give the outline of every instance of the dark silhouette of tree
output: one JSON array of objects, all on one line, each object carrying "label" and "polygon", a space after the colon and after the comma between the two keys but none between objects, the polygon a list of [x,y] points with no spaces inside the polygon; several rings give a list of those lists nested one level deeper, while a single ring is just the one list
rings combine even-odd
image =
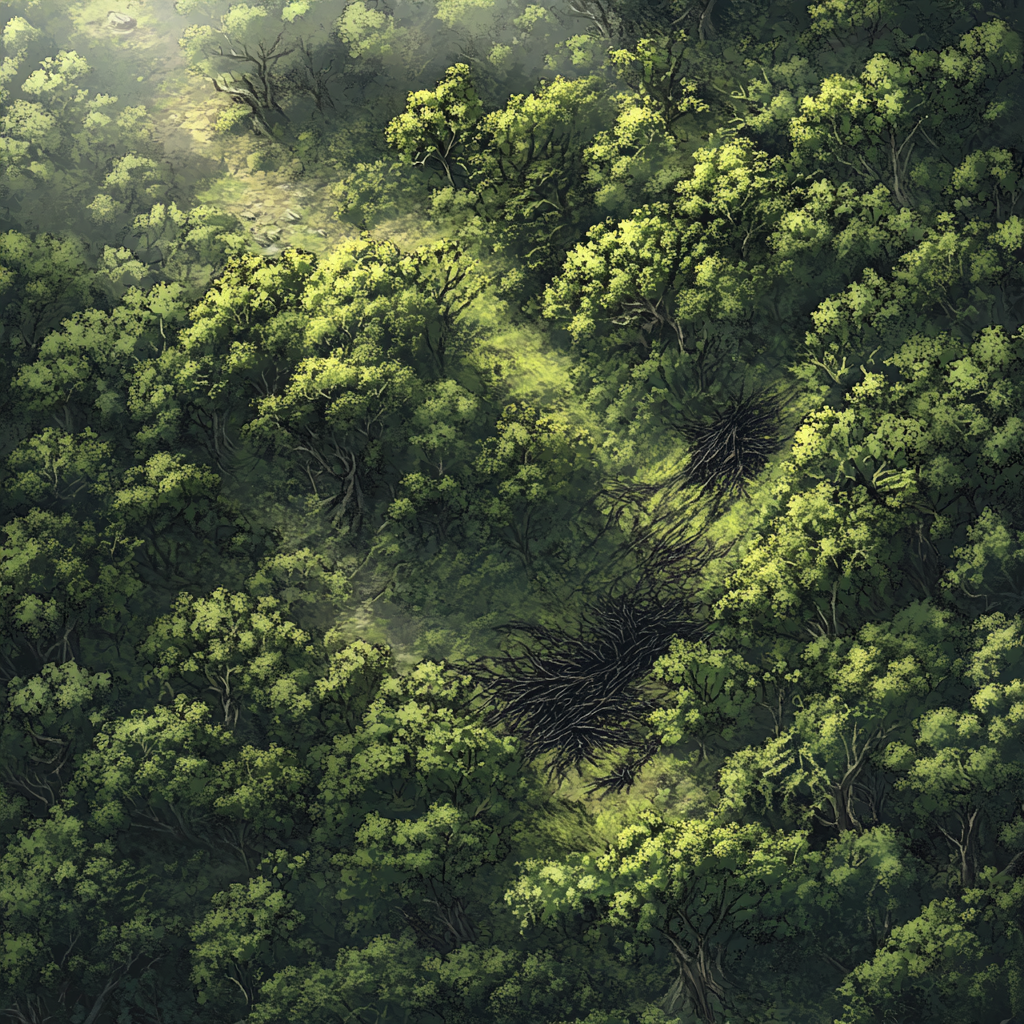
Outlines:
[{"label": "dark silhouette of tree", "polygon": [[524,741],[528,760],[553,752],[547,776],[563,782],[570,767],[578,768],[584,760],[596,766],[601,752],[617,746],[646,744],[641,753],[620,766],[594,786],[615,792],[632,785],[639,770],[657,750],[657,740],[638,738],[628,723],[642,723],[658,705],[656,699],[641,696],[636,688],[676,636],[702,637],[703,626],[694,616],[688,596],[665,596],[639,586],[628,593],[591,600],[574,630],[515,621],[500,628],[509,637],[500,656],[477,660],[469,670],[491,695],[480,710],[496,705],[483,718],[488,728],[501,724]]},{"label": "dark silhouette of tree", "polygon": [[772,456],[780,452],[791,435],[785,432],[783,416],[786,401],[792,397],[792,389],[779,390],[768,386],[756,386],[745,396],[743,384],[739,393],[730,393],[724,405],[707,416],[687,416],[679,427],[680,432],[693,448],[683,474],[689,483],[700,485],[701,495],[710,494],[717,505],[723,499],[737,495],[748,497],[746,484],[763,470]]}]

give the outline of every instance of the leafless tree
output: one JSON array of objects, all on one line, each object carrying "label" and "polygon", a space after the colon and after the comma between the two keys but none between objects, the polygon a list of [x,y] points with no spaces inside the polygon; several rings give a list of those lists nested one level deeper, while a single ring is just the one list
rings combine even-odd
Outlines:
[{"label": "leafless tree", "polygon": [[320,113],[324,115],[324,104],[336,110],[335,104],[329,90],[330,83],[342,73],[334,68],[334,58],[332,57],[325,67],[318,68],[311,49],[303,40],[299,38],[298,47],[302,55],[301,64],[289,77],[297,89],[311,97]]},{"label": "leafless tree", "polygon": [[226,52],[221,45],[211,55],[252,66],[250,72],[232,73],[229,83],[221,84],[216,77],[212,81],[215,89],[230,96],[233,102],[243,103],[250,108],[254,127],[264,135],[273,138],[265,112],[272,110],[287,121],[287,116],[277,101],[273,71],[278,61],[294,51],[295,47],[279,50],[283,34],[283,30],[270,45],[261,41],[252,49],[243,45],[240,53],[230,46]]}]

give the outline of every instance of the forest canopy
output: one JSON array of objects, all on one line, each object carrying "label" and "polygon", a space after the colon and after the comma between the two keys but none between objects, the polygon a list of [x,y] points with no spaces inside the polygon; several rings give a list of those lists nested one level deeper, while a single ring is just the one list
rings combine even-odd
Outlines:
[{"label": "forest canopy", "polygon": [[960,0],[552,0],[294,0],[137,0],[112,13],[80,0],[9,0],[0,39],[0,1021],[27,1024],[819,1024],[991,1024],[1024,1013],[1024,229],[1022,218],[1024,51],[1016,2]]}]

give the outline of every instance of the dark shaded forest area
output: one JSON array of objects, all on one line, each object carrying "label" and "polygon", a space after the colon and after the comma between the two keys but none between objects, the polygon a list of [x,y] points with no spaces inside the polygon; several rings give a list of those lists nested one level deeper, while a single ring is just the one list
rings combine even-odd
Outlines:
[{"label": "dark shaded forest area", "polygon": [[31,1024],[992,1024],[1024,1013],[1024,224],[1015,210],[1022,193],[1024,74],[1018,0],[292,0],[125,0],[6,0],[0,13],[0,1022]]}]

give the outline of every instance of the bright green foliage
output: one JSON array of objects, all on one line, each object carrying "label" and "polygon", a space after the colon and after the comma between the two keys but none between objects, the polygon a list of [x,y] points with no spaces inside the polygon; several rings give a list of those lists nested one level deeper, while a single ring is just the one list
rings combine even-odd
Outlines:
[{"label": "bright green foliage", "polygon": [[485,223],[504,244],[523,249],[523,262],[532,270],[549,267],[563,253],[567,238],[555,239],[560,231],[575,235],[582,220],[575,211],[584,196],[585,150],[611,106],[607,88],[596,75],[572,81],[558,76],[530,95],[513,94],[503,108],[485,114],[466,64],[455,64],[435,90],[411,94],[405,112],[388,124],[387,141],[406,160],[426,167],[429,159],[439,164],[447,186],[434,191],[433,212],[478,234]]},{"label": "bright green foliage", "polygon": [[766,901],[784,920],[781,939],[754,950],[747,966],[746,991],[761,1004],[761,1015],[754,1019],[771,1020],[793,1014],[806,1015],[806,991],[817,991],[819,1010],[835,1020],[843,1011],[842,995],[828,991],[828,986],[838,984],[862,958],[869,957],[899,927],[898,923],[917,912],[927,889],[918,864],[909,852],[906,838],[890,826],[882,825],[860,831],[846,831],[819,849],[808,850],[800,864],[805,876],[794,886],[778,890]]},{"label": "bright green foliage", "polygon": [[106,1006],[109,994],[135,967],[137,973],[159,961],[165,926],[163,916],[148,891],[145,872],[119,856],[115,842],[92,840],[82,820],[56,807],[48,819],[37,820],[31,830],[11,838],[0,855],[0,905],[4,916],[5,957],[0,976],[7,999],[25,992],[40,1010],[57,1010],[59,1002],[44,995],[49,992],[61,992],[63,1004],[80,1005],[95,1016]]},{"label": "bright green foliage", "polygon": [[[282,732],[281,721],[276,712],[279,707],[295,716],[310,708],[304,694],[310,685],[311,657],[316,653],[308,635],[282,616],[278,601],[272,596],[253,598],[241,593],[230,594],[221,588],[204,599],[181,593],[172,613],[154,623],[144,644],[139,647],[139,653],[157,664],[147,678],[173,699],[184,682],[195,695],[213,693],[213,706],[227,727],[235,728],[242,710],[254,713],[257,706],[269,712],[273,740],[294,742],[294,737]],[[243,727],[251,720],[251,714],[247,714]]]},{"label": "bright green foliage", "polygon": [[[245,46],[255,47],[262,39],[269,43],[280,29],[278,19],[273,17],[267,6],[242,3],[230,5],[217,2],[215,6],[223,8],[223,13],[209,15],[216,25],[189,25],[178,43],[194,71],[214,78],[225,67],[232,67],[236,70],[250,70],[245,65],[219,59],[210,51],[215,33],[221,37],[217,40],[218,48],[242,52]],[[230,81],[230,76],[224,73],[223,78]],[[226,48],[221,44],[225,41],[229,44]]]},{"label": "bright green foliage", "polygon": [[[590,342],[602,321],[636,327],[658,327],[654,336],[691,354],[697,347],[690,325],[714,318],[746,319],[748,307],[768,273],[763,267],[748,266],[744,259],[755,243],[787,208],[781,161],[767,159],[749,144],[738,141],[714,150],[699,150],[693,175],[675,186],[681,198],[672,205],[659,203],[640,208],[628,221],[593,228],[588,234],[590,240],[571,252],[559,277],[545,293],[544,316],[564,316],[575,341]],[[739,260],[734,273],[719,252],[724,248]],[[649,351],[650,343],[641,336],[636,343]]]},{"label": "bright green foliage", "polygon": [[[970,1024],[1024,1013],[1024,814],[1023,366],[1019,12],[1001,0],[987,14],[969,0],[682,3],[572,0],[570,11],[476,0],[374,8],[369,2],[180,0],[188,70],[237,93],[218,123],[225,147],[251,149],[249,168],[305,181],[306,196],[334,196],[340,217],[377,229],[320,256],[296,248],[262,257],[240,220],[170,189],[146,111],[88,87],[93,69],[31,22],[39,5],[15,0],[0,38],[0,212],[20,229],[0,236],[0,932],[0,1016],[17,1021],[312,1024],[729,1024]],[[596,797],[589,765],[553,790],[513,736],[484,726],[478,662],[511,619],[572,629],[616,570],[626,580],[646,544],[666,601],[691,588],[700,632],[673,640],[645,678],[651,754],[626,793]],[[702,417],[742,385],[792,393],[763,471],[723,516],[689,487],[687,417]],[[695,530],[721,546],[696,580],[684,577],[670,540]],[[146,62],[155,22],[142,5],[137,33],[94,42]],[[80,227],[92,246],[44,234]],[[232,107],[263,136],[241,140]],[[606,678],[581,655],[578,675]]]},{"label": "bright green foliage", "polygon": [[199,296],[216,272],[220,271],[230,257],[254,251],[256,244],[236,217],[221,212],[212,206],[200,205],[183,212],[172,201],[168,206],[158,202],[146,213],[135,218],[133,228],[148,250],[156,249],[161,254],[160,274],[169,280],[183,285],[191,295]]},{"label": "bright green foliage", "polygon": [[272,596],[289,611],[296,605],[320,606],[341,601],[351,596],[351,585],[343,572],[334,570],[332,561],[324,555],[307,548],[291,551],[280,550],[263,558],[246,582],[247,592],[256,598]]},{"label": "bright green foliage", "polygon": [[[998,585],[1010,611],[1016,611],[1012,557],[1007,549],[1008,531],[1020,523],[1021,508],[1016,494],[1020,470],[1013,458],[1020,445],[1021,403],[1017,348],[1001,327],[980,330],[971,343],[959,343],[946,335],[914,336],[886,361],[898,375],[891,384],[880,374],[870,373],[849,394],[846,410],[822,410],[798,432],[793,464],[803,479],[836,488],[853,499],[865,494],[875,509],[870,515],[897,516],[909,531],[902,556],[892,552],[906,567],[918,592],[933,593],[939,560],[950,568],[940,587],[954,601],[990,601],[983,590]],[[972,599],[975,586],[983,591]]]},{"label": "bright green foliage", "polygon": [[[464,907],[473,900],[472,876],[482,863],[501,863],[512,848],[511,839],[525,827],[513,810],[531,797],[533,774],[524,774],[512,738],[501,739],[471,723],[457,710],[474,689],[471,681],[426,662],[402,679],[385,679],[357,729],[311,752],[322,765],[323,777],[313,815],[318,822],[313,836],[336,845],[331,864],[339,873],[334,895],[347,912],[346,927],[356,933],[381,916],[400,897],[421,903],[435,885],[450,890],[446,904],[461,895],[464,911],[453,911],[447,922],[441,907],[429,914],[436,939],[455,945],[477,938],[476,913]],[[383,798],[387,812],[377,811]]]},{"label": "bright green foliage", "polygon": [[449,378],[425,389],[423,401],[410,418],[415,433],[410,433],[409,444],[416,447],[422,470],[405,475],[399,483],[398,496],[388,507],[388,519],[418,537],[422,543],[432,537],[439,545],[447,544],[457,530],[470,531],[465,517],[474,498],[469,477],[476,450],[470,439],[483,420],[480,399]]},{"label": "bright green foliage", "polygon": [[686,167],[677,143],[660,114],[630,97],[622,96],[614,99],[620,110],[612,130],[599,132],[584,152],[586,180],[592,188],[595,204],[605,210],[622,215],[653,199],[667,198],[665,194],[685,175]]},{"label": "bright green foliage", "polygon": [[131,287],[137,287],[150,273],[146,265],[136,258],[132,251],[122,246],[114,247],[105,245],[98,257],[95,278],[96,285],[103,292],[108,304],[116,303]]},{"label": "bright green foliage", "polygon": [[725,807],[749,812],[755,810],[777,826],[792,822],[804,828],[816,824],[841,834],[883,822],[883,794],[875,768],[883,752],[910,736],[914,717],[939,703],[952,666],[944,634],[955,627],[953,616],[924,606],[898,615],[892,623],[866,624],[854,640],[805,644],[800,670],[761,679],[749,676],[746,688],[773,714],[774,736],[762,747],[749,747],[729,756],[718,778]]},{"label": "bright green foliage", "polygon": [[637,92],[645,110],[656,112],[667,128],[672,128],[676,121],[691,113],[708,113],[711,107],[696,97],[697,82],[680,74],[685,62],[684,56],[687,39],[685,32],[680,32],[675,40],[640,39],[633,50],[622,49],[610,51],[608,56],[621,78],[625,79]]},{"label": "bright green foliage", "polygon": [[[545,414],[525,403],[510,403],[499,415],[492,405],[450,380],[424,390],[424,398],[407,429],[418,460],[416,470],[401,477],[374,548],[380,563],[400,565],[410,590],[426,607],[457,610],[465,594],[472,592],[489,625],[497,612],[487,606],[514,580],[522,592],[534,581],[543,586],[560,576],[559,561],[570,578],[577,572],[577,555],[596,516],[587,516],[593,484],[601,468],[590,432],[572,424],[564,414]],[[422,558],[410,564],[408,555],[418,548]],[[456,633],[453,640],[464,650],[466,638]]]},{"label": "bright green foliage", "polygon": [[[129,291],[115,308],[108,312],[92,308],[67,317],[60,330],[51,332],[40,347],[37,360],[22,368],[14,382],[24,409],[42,417],[54,416],[70,430],[91,421],[93,427],[124,423],[132,372],[138,369],[138,363],[159,351],[187,315],[180,284],[158,285],[144,293],[135,288]],[[121,440],[122,430],[115,428],[115,435]]]},{"label": "bright green foliage", "polygon": [[483,107],[471,83],[469,66],[456,63],[447,70],[444,78],[433,91],[423,90],[410,94],[405,111],[389,123],[386,134],[387,141],[399,154],[401,158],[415,165],[427,167],[429,161],[436,161],[450,186],[457,187],[452,171],[468,175],[468,169],[463,161],[472,130],[483,115]]},{"label": "bright green foliage", "polygon": [[[651,680],[669,688],[668,707],[651,714],[650,723],[658,731],[663,743],[674,747],[686,741],[696,747],[702,761],[709,759],[709,750],[720,745],[727,749],[753,726],[755,713],[755,667],[745,663],[739,655],[723,649],[710,649],[705,643],[678,639],[673,640],[670,652],[658,660],[650,674]],[[770,708],[768,687],[764,686],[759,705]]]},{"label": "bright green foliage", "polygon": [[8,459],[8,466],[13,472],[8,484],[11,491],[21,493],[38,506],[66,505],[87,489],[105,489],[110,483],[108,464],[111,445],[98,440],[96,433],[87,427],[78,435],[71,435],[59,428],[47,427],[18,446]]},{"label": "bright green foliage", "polygon": [[[330,968],[284,969],[264,986],[265,1001],[253,1011],[252,1020],[269,1023],[279,1015],[326,1023],[359,1007],[371,1007],[397,1021],[456,1021],[465,1024],[484,1019],[511,1020],[541,1019],[558,1024],[582,1024],[587,1008],[609,1002],[601,993],[613,990],[619,997],[619,1004],[646,1004],[633,993],[651,990],[660,983],[660,971],[647,967],[620,966],[588,946],[577,944],[574,957],[564,953],[558,957],[548,950],[525,952],[512,934],[501,948],[464,945],[445,956],[425,955],[408,932],[397,939],[387,934],[373,939],[362,948],[343,948]],[[658,1024],[676,1019],[653,1011],[651,1016],[635,1017],[624,1012],[595,1009],[585,1016],[587,1024],[611,1024],[634,1020]]]},{"label": "bright green foliage", "polygon": [[1024,900],[1024,881],[1018,879],[1009,892],[993,897],[974,889],[959,899],[932,900],[914,920],[894,928],[888,944],[871,961],[858,966],[841,985],[841,994],[850,999],[838,1024],[855,1024],[876,1020],[880,1012],[907,1012],[918,1015],[943,1013],[950,1005],[965,1004],[998,1014],[998,995],[1013,964],[1008,955],[1020,956],[1021,932],[1014,918]]},{"label": "bright green foliage", "polygon": [[[103,832],[130,830],[146,847],[154,871],[180,841],[226,853],[246,874],[211,889],[213,877],[204,873],[193,922],[192,977],[203,1003],[218,1007],[259,1004],[263,1013],[281,1012],[296,997],[288,979],[303,975],[310,1012],[340,984],[351,1005],[368,1008],[376,1003],[376,984],[364,989],[344,966],[364,945],[369,953],[382,941],[393,914],[424,942],[406,961],[406,978],[443,978],[435,994],[456,1007],[466,1000],[480,1001],[506,978],[512,984],[521,958],[511,955],[492,964],[483,988],[465,988],[477,958],[512,927],[484,913],[511,873],[504,863],[527,837],[538,785],[509,738],[502,739],[474,724],[466,707],[473,682],[426,662],[401,679],[388,675],[388,652],[359,643],[334,651],[321,678],[324,650],[281,616],[275,601],[219,591],[200,601],[182,595],[174,612],[156,625],[142,652],[159,663],[151,681],[162,689],[213,684],[222,703],[227,695],[247,703],[261,737],[257,746],[243,745],[231,728],[210,724],[211,708],[180,691],[169,701],[106,726],[83,757],[68,796],[89,801],[91,826]],[[308,966],[326,952],[338,957],[338,974]],[[435,955],[465,945],[465,957],[441,968]],[[358,944],[341,951],[344,935]],[[309,839],[294,845],[297,828]],[[323,901],[340,900],[337,911]]]},{"label": "bright green foliage", "polygon": [[531,96],[513,95],[503,109],[494,111],[481,118],[475,140],[478,148],[470,160],[473,171],[470,183],[488,220],[537,221],[541,223],[571,225],[572,204],[579,194],[577,186],[583,174],[583,145],[595,135],[598,121],[606,118],[608,107],[606,89],[596,76],[572,81],[558,76]]},{"label": "bright green foliage", "polygon": [[[265,985],[256,1020],[301,1012],[310,1020],[338,1007],[358,1008],[387,1005],[403,1020],[412,1012],[433,1013],[441,1019],[469,1019],[473,1013],[531,1006],[551,1014],[568,1011],[567,1001],[596,1002],[581,962],[560,963],[549,956],[519,952],[513,922],[487,911],[512,873],[508,862],[526,840],[536,778],[521,762],[512,739],[501,739],[473,724],[462,709],[473,688],[469,680],[425,662],[401,679],[385,678],[354,731],[336,736],[309,753],[309,764],[319,764],[322,775],[312,813],[317,822],[311,855],[274,868],[282,886],[297,878],[303,864],[330,857],[314,875],[317,889],[341,902],[345,929],[360,941],[339,950],[333,968],[319,968],[304,961],[281,970]],[[405,930],[397,940],[379,930],[383,920],[396,920]],[[625,977],[610,962],[607,966],[627,992]],[[319,927],[338,921],[336,910]]]},{"label": "bright green foliage", "polygon": [[974,649],[963,673],[972,690],[969,710],[943,706],[929,711],[914,722],[915,737],[891,745],[886,756],[886,765],[900,771],[902,777],[895,785],[898,799],[919,827],[936,828],[954,855],[949,872],[963,890],[987,886],[998,879],[989,851],[993,839],[1016,851],[1021,845],[1020,804],[1011,796],[1021,785],[1024,734],[1019,724],[1024,686],[1020,679],[1007,677],[1020,671],[1021,623],[1019,617],[1009,620],[1000,614],[979,617],[972,626]]},{"label": "bright green foliage", "polygon": [[[33,216],[50,230],[64,229],[77,218],[79,208],[92,200],[99,219],[111,219],[119,210],[143,201],[141,172],[157,167],[148,156],[152,126],[143,106],[116,108],[118,97],[99,93],[92,96],[81,80],[91,71],[86,59],[75,51],[61,49],[57,55],[45,57],[17,86],[18,94],[6,105],[0,122],[3,126],[2,180],[9,193],[18,197],[22,216]],[[24,49],[7,58],[5,80],[10,81],[22,60]],[[122,194],[117,201],[104,192],[97,200],[96,190],[106,176],[106,184]],[[158,186],[163,177],[150,175],[149,187]],[[119,166],[105,176],[110,160],[116,160]],[[125,152],[126,144],[141,152]],[[5,48],[15,42],[5,38]]]},{"label": "bright green foliage", "polygon": [[[300,364],[284,394],[269,395],[259,400],[256,417],[247,425],[247,434],[272,440],[279,449],[298,454],[312,482],[315,499],[334,521],[349,516],[364,517],[369,510],[364,495],[381,463],[376,451],[394,444],[399,435],[396,420],[412,399],[416,379],[412,370],[392,360],[371,365],[350,362],[337,354],[320,359],[311,359]],[[328,490],[322,495],[319,482],[326,477]]]},{"label": "bright green foliage", "polygon": [[[726,704],[734,722],[755,703],[771,715],[764,733],[747,713],[739,727],[754,743],[727,757],[715,776],[723,799],[701,827],[725,820],[731,829],[765,827],[802,846],[791,868],[763,890],[755,887],[735,906],[759,907],[751,944],[706,933],[723,943],[725,967],[732,948],[734,972],[698,976],[696,948],[688,948],[678,985],[703,1020],[711,1019],[701,1000],[735,998],[734,1008],[798,1006],[801,987],[831,978],[837,993],[826,1002],[838,1019],[864,1021],[890,1007],[921,1019],[953,996],[978,1004],[1007,985],[1007,970],[1019,957],[1020,933],[1013,924],[1024,890],[1012,873],[1024,835],[1015,794],[1020,784],[1020,621],[998,616],[976,622],[973,641],[951,615],[921,605],[887,622],[863,626],[856,639],[805,643],[801,658],[746,680],[747,699],[728,686],[713,691],[725,654],[701,644],[677,645],[654,674],[673,672],[708,687],[714,712]],[[647,824],[625,829],[616,844],[634,857],[659,866],[650,883],[624,890],[615,858],[572,855],[560,862],[532,863],[507,898],[528,925],[600,897],[611,920],[628,910],[639,929],[648,920],[676,947],[660,921],[672,904],[665,898],[668,823],[641,815]],[[687,690],[680,692],[679,709],[651,716],[665,743],[702,739],[703,719],[691,713]],[[958,700],[965,687],[975,690],[970,711],[958,713],[942,703]],[[719,883],[739,885],[746,877],[731,860]],[[786,978],[770,982],[763,971],[785,963]],[[698,919],[692,894],[684,903],[690,927]],[[967,659],[956,658],[967,640],[977,652]],[[696,823],[683,820],[676,827],[692,830]]]},{"label": "bright green foliage", "polygon": [[94,201],[87,206],[95,220],[102,222],[110,222],[124,213],[136,213],[143,207],[149,207],[151,200],[160,199],[166,190],[163,169],[152,159],[131,154],[114,160],[114,165],[103,181],[103,187],[110,191],[101,193]]},{"label": "bright green foliage", "polygon": [[505,408],[497,425],[495,435],[484,440],[475,467],[484,477],[489,488],[497,492],[482,502],[481,515],[502,534],[507,545],[514,550],[528,568],[532,566],[539,531],[549,532],[540,516],[551,519],[571,516],[584,501],[595,458],[593,440],[586,430],[574,427],[562,417],[543,415],[534,408],[513,404]]},{"label": "bright green foliage", "polygon": [[118,535],[134,537],[143,542],[138,552],[139,561],[147,570],[167,583],[184,584],[189,581],[183,572],[174,572],[174,565],[180,570],[191,564],[192,571],[200,564],[199,551],[190,558],[186,553],[188,545],[182,543],[189,533],[196,539],[216,542],[221,531],[229,529],[234,508],[220,497],[220,477],[204,466],[183,462],[183,456],[160,451],[144,464],[127,470],[119,486],[113,491],[109,514]]},{"label": "bright green foliage", "polygon": [[744,139],[697,151],[692,175],[676,183],[677,201],[651,203],[634,210],[627,219],[590,228],[587,242],[577,245],[568,255],[558,276],[544,290],[543,315],[564,324],[583,357],[577,386],[601,414],[612,402],[618,419],[624,424],[640,416],[643,423],[689,409],[695,393],[708,389],[715,369],[722,359],[749,360],[766,347],[761,308],[778,294],[780,279],[764,254],[769,232],[782,220],[798,192],[788,180],[779,158],[769,158]]},{"label": "bright green foliage", "polygon": [[1017,323],[1013,307],[1020,305],[1014,289],[1022,274],[1017,260],[1006,259],[1020,244],[1022,222],[1015,215],[994,228],[988,228],[980,221],[971,221],[958,231],[953,214],[941,213],[934,228],[918,228],[919,244],[902,256],[889,281],[870,267],[864,270],[862,280],[847,287],[844,292],[825,300],[812,314],[815,330],[806,333],[806,346],[812,351],[805,362],[822,370],[838,384],[853,368],[846,363],[854,344],[870,344],[869,362],[881,351],[884,359],[898,349],[907,337],[938,328],[946,328],[960,337],[1004,319]]},{"label": "bright green foliage", "polygon": [[993,603],[1012,612],[1017,612],[1024,603],[1021,573],[1021,560],[1024,555],[1024,533],[1010,529],[1005,518],[991,508],[984,508],[974,523],[967,527],[968,543],[955,549],[953,554],[957,561],[944,575],[941,586],[959,597],[963,595],[972,601],[983,601],[986,612]]},{"label": "bright green foliage", "polygon": [[0,419],[3,423],[0,458],[5,458],[25,435],[28,428],[23,422],[23,408],[16,416],[16,393],[11,384],[21,368],[35,359],[44,337],[59,326],[61,320],[96,297],[99,291],[86,266],[84,246],[79,239],[39,233],[33,238],[16,231],[0,234],[0,399]]},{"label": "bright green foliage", "polygon": [[[1020,37],[1004,23],[994,19],[962,36],[956,45],[939,50],[912,51],[904,63],[880,53],[870,59],[858,79],[836,75],[824,80],[817,96],[806,96],[801,103],[801,113],[789,123],[796,157],[847,169],[840,174],[886,185],[899,207],[918,207],[914,192],[937,193],[948,181],[948,165],[964,158],[970,150],[966,147],[979,130],[978,119],[991,124],[991,131],[1016,113],[1004,93],[997,100],[989,82],[1020,79],[1022,58]],[[928,147],[928,156],[912,162],[913,147]],[[920,208],[931,208],[928,197]]]},{"label": "bright green foliage", "polygon": [[725,582],[720,607],[734,627],[755,629],[770,624],[785,636],[840,636],[884,606],[904,583],[899,565],[903,551],[898,534],[914,525],[914,517],[889,508],[862,493],[837,494],[835,488],[823,483],[805,490],[784,481],[774,487],[764,518],[772,517],[772,534],[754,537],[734,574]]},{"label": "bright green foliage", "polygon": [[336,205],[334,215],[337,219],[354,223],[362,230],[371,230],[381,221],[405,212],[409,206],[422,200],[423,190],[420,172],[414,166],[395,159],[390,154],[371,162],[358,162],[349,173],[342,173],[330,186],[330,194]]},{"label": "bright green foliage", "polygon": [[403,256],[395,246],[363,239],[342,245],[323,261],[293,249],[274,262],[248,255],[235,258],[191,314],[193,324],[181,334],[179,345],[164,352],[148,372],[136,374],[130,408],[150,423],[142,435],[171,439],[180,429],[196,435],[220,465],[240,438],[283,454],[313,489],[312,497],[333,519],[360,522],[372,515],[376,488],[400,467],[410,468],[405,438],[420,431],[409,419],[429,379],[448,373],[465,353],[465,338],[457,322],[489,282],[452,242],[441,241]]},{"label": "bright green foliage", "polygon": [[641,811],[636,822],[621,832],[613,848],[601,857],[573,854],[562,864],[527,861],[517,883],[504,895],[524,930],[541,924],[570,908],[595,907],[599,919],[627,936],[624,947],[649,946],[672,961],[677,976],[662,1006],[669,1012],[689,1004],[704,1021],[734,1003],[738,994],[734,972],[744,951],[755,942],[787,935],[785,920],[775,920],[770,909],[783,892],[791,891],[802,873],[800,862],[806,848],[806,833],[772,833],[757,825],[716,825],[710,819],[669,823],[652,811]]},{"label": "bright green foliage", "polygon": [[229,891],[217,893],[212,899],[213,907],[201,923],[190,929],[190,937],[195,943],[191,979],[200,989],[198,999],[200,1005],[207,1003],[213,990],[234,993],[231,983],[240,990],[247,1004],[253,1003],[265,971],[249,966],[256,957],[269,959],[280,945],[295,953],[315,954],[315,945],[309,940],[291,939],[290,935],[302,924],[304,917],[290,908],[294,898],[280,890],[273,890],[271,882],[265,878],[255,878],[247,884],[232,884]]},{"label": "bright green foliage", "polygon": [[46,811],[58,803],[63,785],[81,754],[89,748],[99,725],[113,714],[112,707],[101,705],[100,701],[112,688],[110,673],[89,674],[72,661],[61,664],[47,663],[39,674],[29,679],[15,677],[7,681],[0,738],[5,781],[30,798],[42,802]]},{"label": "bright green foliage", "polygon": [[384,12],[371,8],[360,0],[354,3],[345,5],[340,18],[335,22],[340,39],[344,40],[352,56],[357,58],[374,57],[381,58],[390,53],[396,40],[394,17]]}]

